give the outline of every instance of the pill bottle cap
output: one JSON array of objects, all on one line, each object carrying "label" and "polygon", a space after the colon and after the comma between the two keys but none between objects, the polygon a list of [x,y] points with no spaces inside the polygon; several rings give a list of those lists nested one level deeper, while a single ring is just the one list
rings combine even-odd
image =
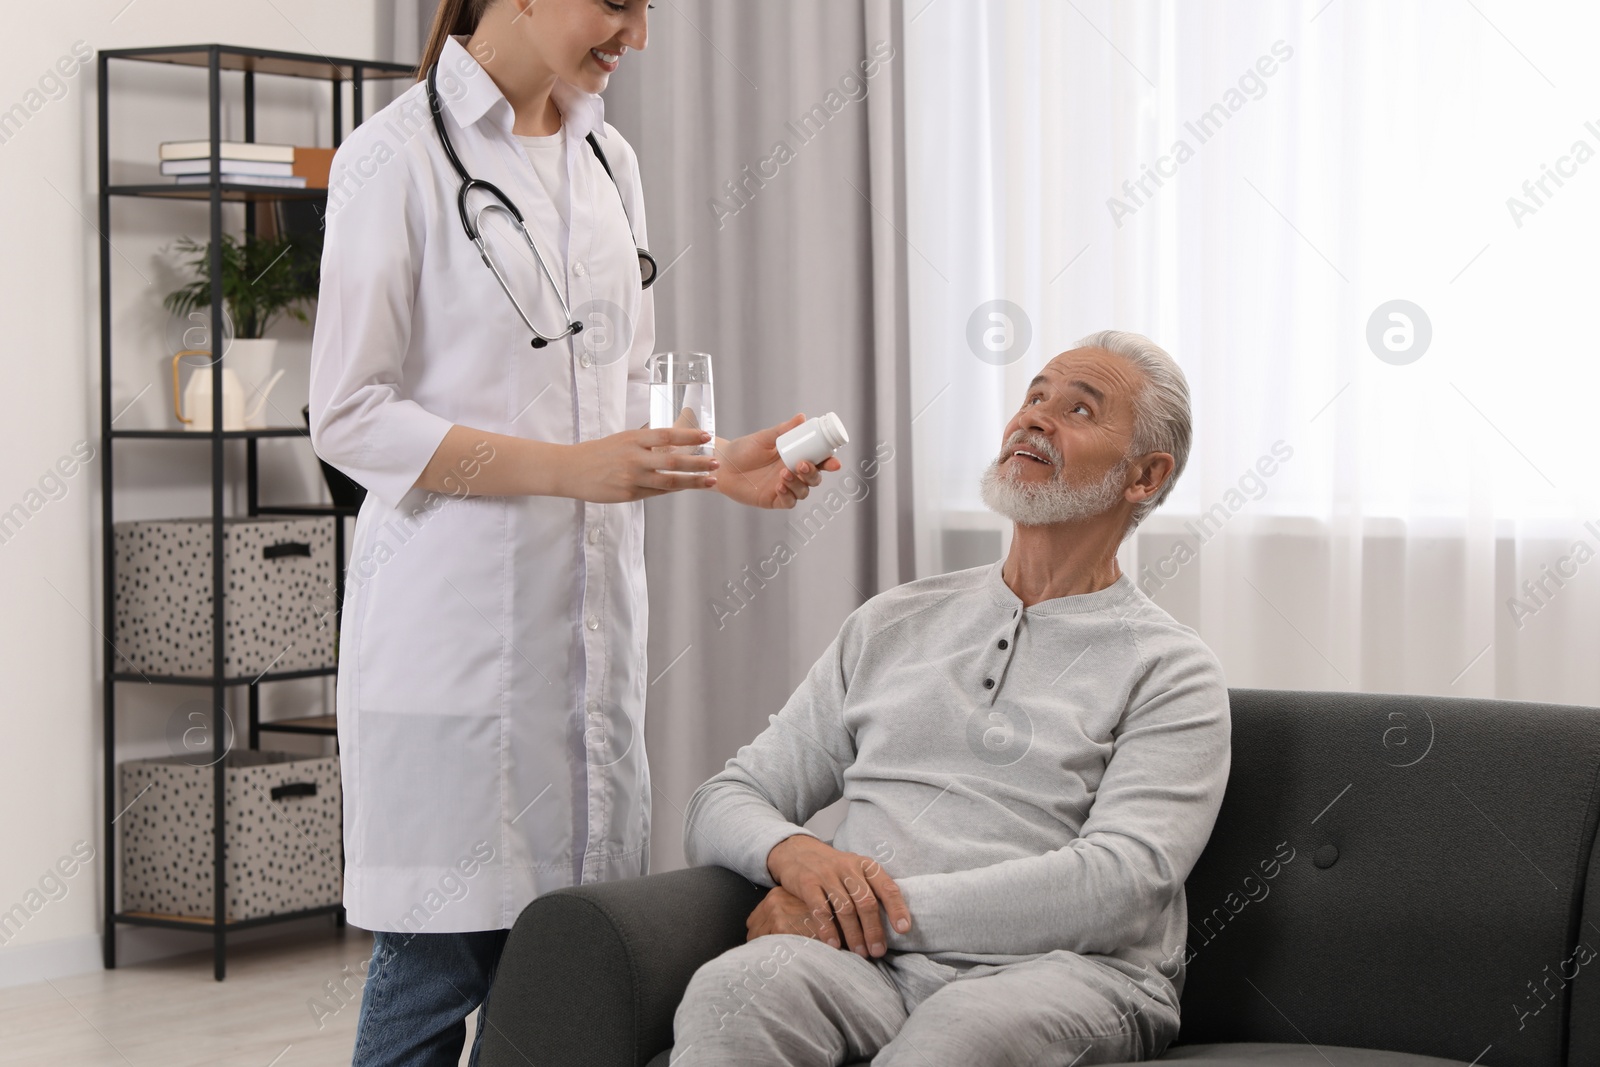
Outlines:
[{"label": "pill bottle cap", "polygon": [[817,426],[830,450],[835,450],[848,442],[849,438],[843,423],[837,414],[831,411],[817,418]]}]

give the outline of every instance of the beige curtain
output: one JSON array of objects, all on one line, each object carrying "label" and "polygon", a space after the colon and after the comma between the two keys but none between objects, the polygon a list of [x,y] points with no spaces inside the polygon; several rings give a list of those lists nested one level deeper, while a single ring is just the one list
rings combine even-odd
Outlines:
[{"label": "beige curtain", "polygon": [[655,786],[652,870],[682,867],[682,810],[693,790],[766,725],[851,611],[869,595],[912,578],[908,374],[901,128],[901,4],[896,0],[815,0],[802,4],[753,4],[736,0],[678,0],[656,6],[647,51],[627,58],[607,93],[607,116],[639,151],[653,252],[664,271],[655,285],[659,350],[700,350],[714,355],[718,433],[729,437],[772,424],[794,413],[838,412],[852,437],[839,456],[846,467],[793,512],[756,512],[711,495],[677,496],[647,504],[647,550],[651,603],[647,737]]},{"label": "beige curtain", "polygon": [[[693,790],[766,725],[851,611],[870,595],[913,578],[909,382],[904,195],[901,0],[809,0],[803,4],[673,0],[652,12],[648,49],[627,57],[606,93],[607,119],[627,137],[641,160],[651,249],[662,271],[656,284],[657,350],[704,350],[714,356],[717,430],[725,438],[770,425],[796,413],[838,412],[852,437],[839,456],[845,467],[793,512],[758,512],[705,493],[648,502],[646,546],[651,610],[646,738],[654,784],[651,870],[683,867],[682,812]],[[397,61],[415,61],[432,21],[433,0],[395,0],[382,44]],[[827,831],[840,814],[829,810],[813,822]]]}]

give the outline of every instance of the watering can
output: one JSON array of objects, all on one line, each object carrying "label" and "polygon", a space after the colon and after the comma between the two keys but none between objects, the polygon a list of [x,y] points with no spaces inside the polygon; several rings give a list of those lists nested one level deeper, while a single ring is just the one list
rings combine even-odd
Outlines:
[{"label": "watering can", "polygon": [[[211,356],[210,350],[186,350],[175,354],[172,362],[173,402],[175,415],[186,431],[208,431],[212,429],[212,389],[213,373],[209,364],[198,367],[192,372],[180,396],[179,369],[181,360],[190,356]],[[286,371],[280,367],[259,389],[255,403],[247,409],[245,391],[242,381],[234,370],[226,367],[222,369],[223,393],[222,404],[223,428],[226,432],[265,425],[261,418],[269,393]]]}]

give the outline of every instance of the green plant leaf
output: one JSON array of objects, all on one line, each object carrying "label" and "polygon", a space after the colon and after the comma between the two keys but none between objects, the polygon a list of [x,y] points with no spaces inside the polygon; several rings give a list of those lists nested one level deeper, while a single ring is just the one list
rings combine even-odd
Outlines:
[{"label": "green plant leaf", "polygon": [[[317,296],[321,250],[304,238],[247,238],[241,242],[225,232],[220,243],[223,300],[239,338],[259,338],[284,313],[302,323],[310,322],[306,308]],[[193,273],[195,279],[164,297],[163,306],[179,317],[211,306],[211,245],[184,236],[176,244],[177,251],[187,257],[184,265]]]}]

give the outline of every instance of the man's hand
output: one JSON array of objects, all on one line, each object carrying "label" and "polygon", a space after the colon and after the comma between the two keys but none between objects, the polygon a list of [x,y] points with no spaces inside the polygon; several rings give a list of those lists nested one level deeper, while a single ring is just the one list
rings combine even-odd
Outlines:
[{"label": "man's hand", "polygon": [[835,471],[842,468],[837,457],[830,457],[819,467],[808,462],[799,463],[796,471],[790,471],[780,458],[776,445],[777,437],[803,423],[805,415],[797,414],[785,422],[730,441],[718,438],[714,452],[724,465],[715,488],[736,502],[760,508],[790,509],[821,481],[821,471]]},{"label": "man's hand", "polygon": [[[875,859],[841,851],[810,835],[795,834],[772,848],[767,857],[768,872],[783,890],[799,900],[803,914],[832,914],[850,949],[865,957],[880,957],[888,950],[879,911],[880,904],[896,930],[903,933],[910,929],[910,914],[899,888]],[[836,936],[822,938],[835,947],[840,947]]]},{"label": "man's hand", "polygon": [[830,908],[811,909],[801,900],[780,886],[773,888],[747,918],[747,942],[768,934],[795,934],[825,942],[836,948],[842,943]]}]

